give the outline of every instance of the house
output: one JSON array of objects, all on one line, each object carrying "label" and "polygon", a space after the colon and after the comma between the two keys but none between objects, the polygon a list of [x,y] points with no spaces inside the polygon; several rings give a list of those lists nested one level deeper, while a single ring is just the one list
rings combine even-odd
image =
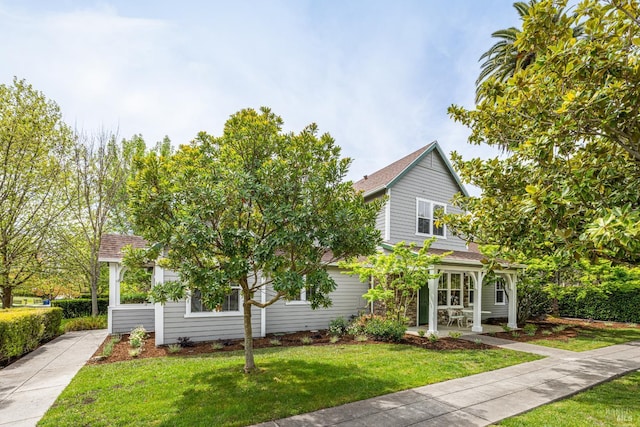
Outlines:
[{"label": "house", "polygon": [[389,250],[399,241],[422,243],[425,239],[436,237],[429,252],[440,255],[450,251],[441,264],[435,265],[433,271],[440,274],[440,278],[432,280],[419,291],[415,310],[412,310],[412,322],[416,325],[428,325],[428,333],[437,333],[438,315],[449,311],[460,311],[460,319],[473,322],[472,331],[483,332],[481,321],[490,318],[507,318],[508,327],[516,328],[517,300],[516,282],[517,278],[516,266],[505,265],[503,270],[497,271],[497,281],[485,284],[486,271],[482,262],[484,258],[474,245],[468,247],[464,240],[452,234],[445,225],[440,225],[436,222],[446,213],[460,213],[449,203],[456,193],[468,194],[436,140],[435,141],[364,178],[354,184],[355,188],[363,192],[366,201],[386,197],[386,203],[377,218],[377,228],[381,231],[383,239],[382,250]]},{"label": "house", "polygon": [[[454,314],[452,310],[463,310],[473,323],[472,331],[482,332],[481,321],[491,317],[507,317],[509,327],[516,327],[516,268],[507,268],[497,272],[498,281],[485,285],[486,274],[482,262],[483,256],[436,221],[446,212],[456,212],[449,202],[456,193],[466,191],[445,156],[437,142],[433,142],[355,183],[355,188],[362,191],[366,201],[386,196],[386,202],[377,219],[377,225],[383,237],[382,250],[390,250],[392,245],[400,241],[420,243],[431,236],[436,238],[430,251],[439,254],[451,251],[433,270],[440,273],[440,278],[431,280],[419,291],[418,298],[411,320],[414,325],[427,325],[430,333],[437,332],[439,316],[443,313]],[[179,337],[187,336],[195,341],[240,338],[244,332],[241,300],[239,289],[233,289],[221,306],[215,311],[208,311],[195,292],[183,301],[151,304],[123,298],[123,288],[126,284],[127,269],[122,264],[122,248],[127,245],[139,248],[147,245],[143,239],[133,236],[105,235],[101,244],[99,260],[108,263],[110,292],[108,324],[109,333],[125,333],[140,325],[155,333],[156,345],[175,343]],[[342,274],[338,266],[330,263],[328,270],[338,286],[331,296],[333,304],[330,308],[312,310],[304,292],[294,301],[281,300],[266,308],[252,308],[252,325],[255,336],[264,336],[268,333],[326,329],[330,320],[340,316],[347,318],[377,308],[368,306],[362,295],[366,293],[369,283],[360,283],[357,277]],[[149,267],[149,286],[179,278],[176,272],[154,265]],[[272,290],[265,286],[261,296],[265,302]],[[461,311],[457,319],[464,318]]]}]

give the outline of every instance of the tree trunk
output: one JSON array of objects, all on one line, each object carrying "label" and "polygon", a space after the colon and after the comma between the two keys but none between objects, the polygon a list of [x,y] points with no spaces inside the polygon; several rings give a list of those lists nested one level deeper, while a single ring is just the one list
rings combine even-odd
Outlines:
[{"label": "tree trunk", "polygon": [[6,287],[2,287],[2,293],[3,291],[2,298],[3,308],[7,309],[11,308],[12,296],[12,287],[8,287],[4,286]]},{"label": "tree trunk", "polygon": [[251,297],[248,293],[243,291],[243,296],[244,300],[243,304],[244,314],[243,316],[244,320],[244,335],[245,333],[244,341],[245,363],[244,369],[245,373],[254,373],[257,369],[254,360],[251,315],[251,304],[247,302]]},{"label": "tree trunk", "polygon": [[[97,298],[99,271],[99,264],[97,258],[97,253],[94,245],[91,249],[90,254],[90,268],[89,275],[91,296],[92,316],[95,317],[99,314]],[[99,246],[99,240],[98,243]]]}]

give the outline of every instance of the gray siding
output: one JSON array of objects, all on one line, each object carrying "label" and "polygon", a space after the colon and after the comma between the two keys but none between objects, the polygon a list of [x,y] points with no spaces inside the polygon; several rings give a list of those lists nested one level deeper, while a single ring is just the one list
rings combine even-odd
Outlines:
[{"label": "gray siding", "polygon": [[267,333],[284,332],[291,332],[305,330],[327,329],[330,320],[341,316],[347,319],[353,315],[357,315],[359,311],[366,310],[366,302],[362,296],[367,291],[368,285],[360,282],[356,276],[348,276],[340,273],[339,269],[330,267],[329,272],[338,285],[335,291],[331,294],[332,306],[326,309],[320,308],[312,310],[309,304],[291,303],[287,304],[283,299],[267,308],[266,315]]},{"label": "gray siding", "polygon": [[[168,302],[164,307],[164,340],[165,344],[169,344],[177,342],[178,337],[188,337],[195,341],[207,341],[221,339],[229,339],[242,338],[244,335],[244,326],[242,314],[228,316],[186,317],[186,301],[181,301],[177,302]],[[252,310],[252,329],[254,338],[260,336],[260,328],[261,310],[254,307]],[[178,275],[175,271],[164,270],[164,280],[169,281],[178,280]]]},{"label": "gray siding", "polygon": [[155,323],[154,306],[150,304],[145,308],[116,307],[110,309],[110,313],[112,325],[112,333],[128,333],[133,329],[141,325],[148,331],[151,332],[155,330]]},{"label": "gray siding", "polygon": [[[178,337],[188,337],[195,341],[207,341],[221,339],[227,339],[242,338],[244,334],[243,318],[242,314],[231,316],[185,317],[186,311],[186,301],[166,303],[164,307],[164,343],[169,344],[177,342]],[[254,338],[260,336],[260,320],[261,310],[257,308],[252,308],[252,329]]]},{"label": "gray siding", "polygon": [[483,285],[482,290],[482,298],[481,309],[484,311],[491,311],[491,314],[482,314],[482,320],[490,318],[499,318],[508,316],[508,300],[505,300],[505,305],[495,305],[495,284],[491,284],[489,285]]},{"label": "gray siding", "polygon": [[[437,152],[433,151],[426,156],[407,173],[398,180],[391,188],[390,243],[394,244],[400,241],[421,243],[429,236],[416,235],[416,197],[440,203],[447,204],[447,213],[461,212],[452,207],[449,202],[460,189],[443,160]],[[431,247],[439,249],[466,251],[466,245],[464,241],[452,235],[447,228],[447,238],[438,238]]]}]

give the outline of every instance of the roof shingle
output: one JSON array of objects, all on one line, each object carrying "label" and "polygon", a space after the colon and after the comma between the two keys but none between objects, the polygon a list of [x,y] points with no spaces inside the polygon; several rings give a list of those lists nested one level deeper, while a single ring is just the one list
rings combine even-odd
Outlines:
[{"label": "roof shingle", "polygon": [[119,260],[123,258],[122,248],[128,245],[130,245],[135,248],[143,248],[147,246],[147,242],[142,238],[138,236],[111,234],[107,234],[102,237],[99,253],[99,260]]},{"label": "roof shingle", "polygon": [[422,154],[436,142],[433,142],[373,173],[358,181],[354,185],[355,189],[368,193],[374,190],[384,188],[408,167]]}]

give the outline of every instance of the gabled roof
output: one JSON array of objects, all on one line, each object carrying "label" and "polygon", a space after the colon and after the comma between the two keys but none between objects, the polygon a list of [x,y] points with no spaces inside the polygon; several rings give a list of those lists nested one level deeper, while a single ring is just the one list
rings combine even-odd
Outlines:
[{"label": "gabled roof", "polygon": [[122,260],[123,257],[122,248],[128,245],[130,245],[135,248],[144,248],[147,246],[147,242],[142,238],[138,236],[111,234],[107,234],[102,237],[99,252],[99,261],[104,262],[116,262]]},{"label": "gabled roof", "polygon": [[363,191],[365,196],[390,188],[426,156],[433,151],[437,151],[463,194],[468,197],[467,192],[448,160],[437,141],[434,141],[429,144],[375,172],[354,183],[355,190]]}]

